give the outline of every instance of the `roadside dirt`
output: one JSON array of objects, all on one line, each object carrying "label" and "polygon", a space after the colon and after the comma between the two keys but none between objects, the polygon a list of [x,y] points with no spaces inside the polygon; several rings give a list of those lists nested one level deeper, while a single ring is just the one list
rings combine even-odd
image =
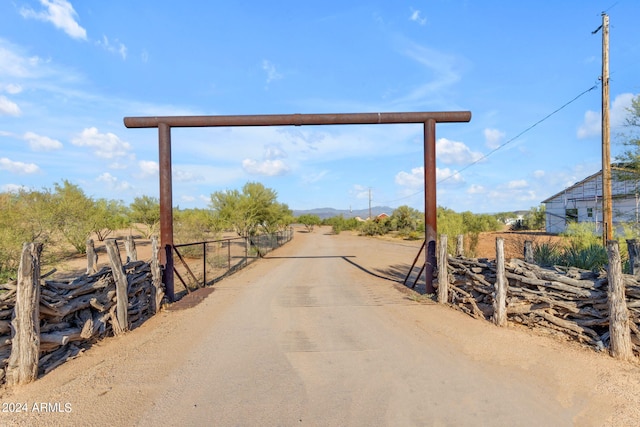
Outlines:
[{"label": "roadside dirt", "polygon": [[[224,281],[192,308],[164,311],[124,336],[107,339],[32,384],[9,390],[0,388],[0,425],[339,425],[535,425],[636,426],[640,417],[640,364],[618,362],[605,354],[516,327],[500,328],[419,298],[397,283],[417,252],[420,242],[387,241],[344,234],[330,237],[328,228],[320,228],[311,233],[297,233],[293,241]],[[479,244],[477,256],[495,257],[495,235],[489,235],[486,250]],[[82,270],[85,260],[79,259],[68,264]],[[145,260],[145,247],[138,246],[139,257]],[[27,410],[9,412],[18,406]]]}]

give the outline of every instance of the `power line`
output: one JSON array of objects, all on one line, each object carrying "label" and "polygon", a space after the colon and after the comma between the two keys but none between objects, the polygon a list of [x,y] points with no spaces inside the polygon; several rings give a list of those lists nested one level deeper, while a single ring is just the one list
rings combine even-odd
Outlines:
[{"label": "power line", "polygon": [[[453,178],[455,176],[487,158],[491,155],[500,150],[537,126],[562,110],[589,92],[595,89],[600,85],[597,82],[596,84],[582,92],[569,101],[564,104],[560,107],[545,116],[519,133],[515,136],[474,161],[470,163],[454,173],[444,178],[437,181],[437,183],[441,183]],[[424,189],[423,189],[415,193],[396,199],[384,202],[386,204],[392,203],[410,198],[420,194],[424,192]]]},{"label": "power line", "polygon": [[537,126],[568,106],[587,93],[595,89],[599,86],[599,82],[588,89],[582,92],[571,100],[533,124],[515,136],[476,160],[472,162],[453,174],[436,182],[440,183],[452,178],[454,176],[487,158],[494,153],[500,150]]}]

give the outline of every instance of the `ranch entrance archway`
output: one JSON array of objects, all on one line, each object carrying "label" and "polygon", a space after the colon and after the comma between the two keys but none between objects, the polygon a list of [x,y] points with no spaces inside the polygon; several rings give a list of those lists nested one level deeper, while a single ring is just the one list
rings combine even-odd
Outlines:
[{"label": "ranch entrance archway", "polygon": [[174,301],[173,222],[171,140],[171,127],[229,127],[274,126],[342,125],[395,124],[424,124],[424,178],[425,190],[424,201],[425,223],[425,276],[427,293],[433,293],[434,289],[432,280],[436,262],[437,216],[436,187],[436,164],[435,133],[436,123],[469,122],[471,118],[471,111],[460,111],[456,112],[399,112],[377,113],[319,114],[261,115],[203,116],[127,117],[123,118],[126,128],[158,128],[159,140],[160,229],[161,253],[161,263],[164,268],[164,281],[168,298]]}]

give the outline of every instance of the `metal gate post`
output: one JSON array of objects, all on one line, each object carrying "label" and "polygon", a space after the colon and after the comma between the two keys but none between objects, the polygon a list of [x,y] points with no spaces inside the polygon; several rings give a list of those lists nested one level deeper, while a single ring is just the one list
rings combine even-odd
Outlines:
[{"label": "metal gate post", "polygon": [[175,300],[174,286],[173,235],[172,198],[172,172],[171,149],[171,127],[165,123],[158,123],[159,139],[159,175],[160,197],[159,201],[160,205],[160,239],[161,245],[165,250],[160,252],[165,254],[164,260],[161,257],[161,262],[164,266],[164,274],[165,292],[170,302]]},{"label": "metal gate post", "polygon": [[424,123],[424,172],[425,204],[425,270],[426,294],[431,294],[435,292],[433,284],[433,273],[436,267],[437,214],[436,187],[436,155],[435,138],[436,120],[430,119]]}]

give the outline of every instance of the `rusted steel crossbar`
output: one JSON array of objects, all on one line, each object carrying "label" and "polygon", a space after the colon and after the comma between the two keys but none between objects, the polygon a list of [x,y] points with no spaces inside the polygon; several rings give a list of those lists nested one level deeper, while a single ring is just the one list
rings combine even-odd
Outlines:
[{"label": "rusted steel crossbar", "polygon": [[190,116],[124,117],[124,123],[127,128],[158,128],[159,142],[159,152],[161,244],[165,247],[165,258],[160,261],[164,266],[166,294],[172,301],[174,297],[173,276],[173,255],[170,249],[173,245],[172,187],[171,158],[171,127],[217,127],[339,125],[400,124],[424,123],[425,235],[426,250],[425,258],[426,293],[433,293],[432,277],[435,270],[436,260],[435,246],[437,228],[435,131],[436,123],[449,123],[470,122],[472,112],[466,111],[456,112],[395,112],[373,113],[319,114],[249,115]]},{"label": "rusted steel crossbar", "polygon": [[274,115],[232,115],[210,116],[176,116],[154,117],[124,117],[124,125],[129,128],[157,128],[161,123],[171,127],[210,127],[285,126],[320,125],[355,125],[424,123],[429,120],[433,120],[438,123],[457,122],[470,122],[471,114],[468,110],[459,112],[404,112],[370,113],[322,114],[296,114]]}]

